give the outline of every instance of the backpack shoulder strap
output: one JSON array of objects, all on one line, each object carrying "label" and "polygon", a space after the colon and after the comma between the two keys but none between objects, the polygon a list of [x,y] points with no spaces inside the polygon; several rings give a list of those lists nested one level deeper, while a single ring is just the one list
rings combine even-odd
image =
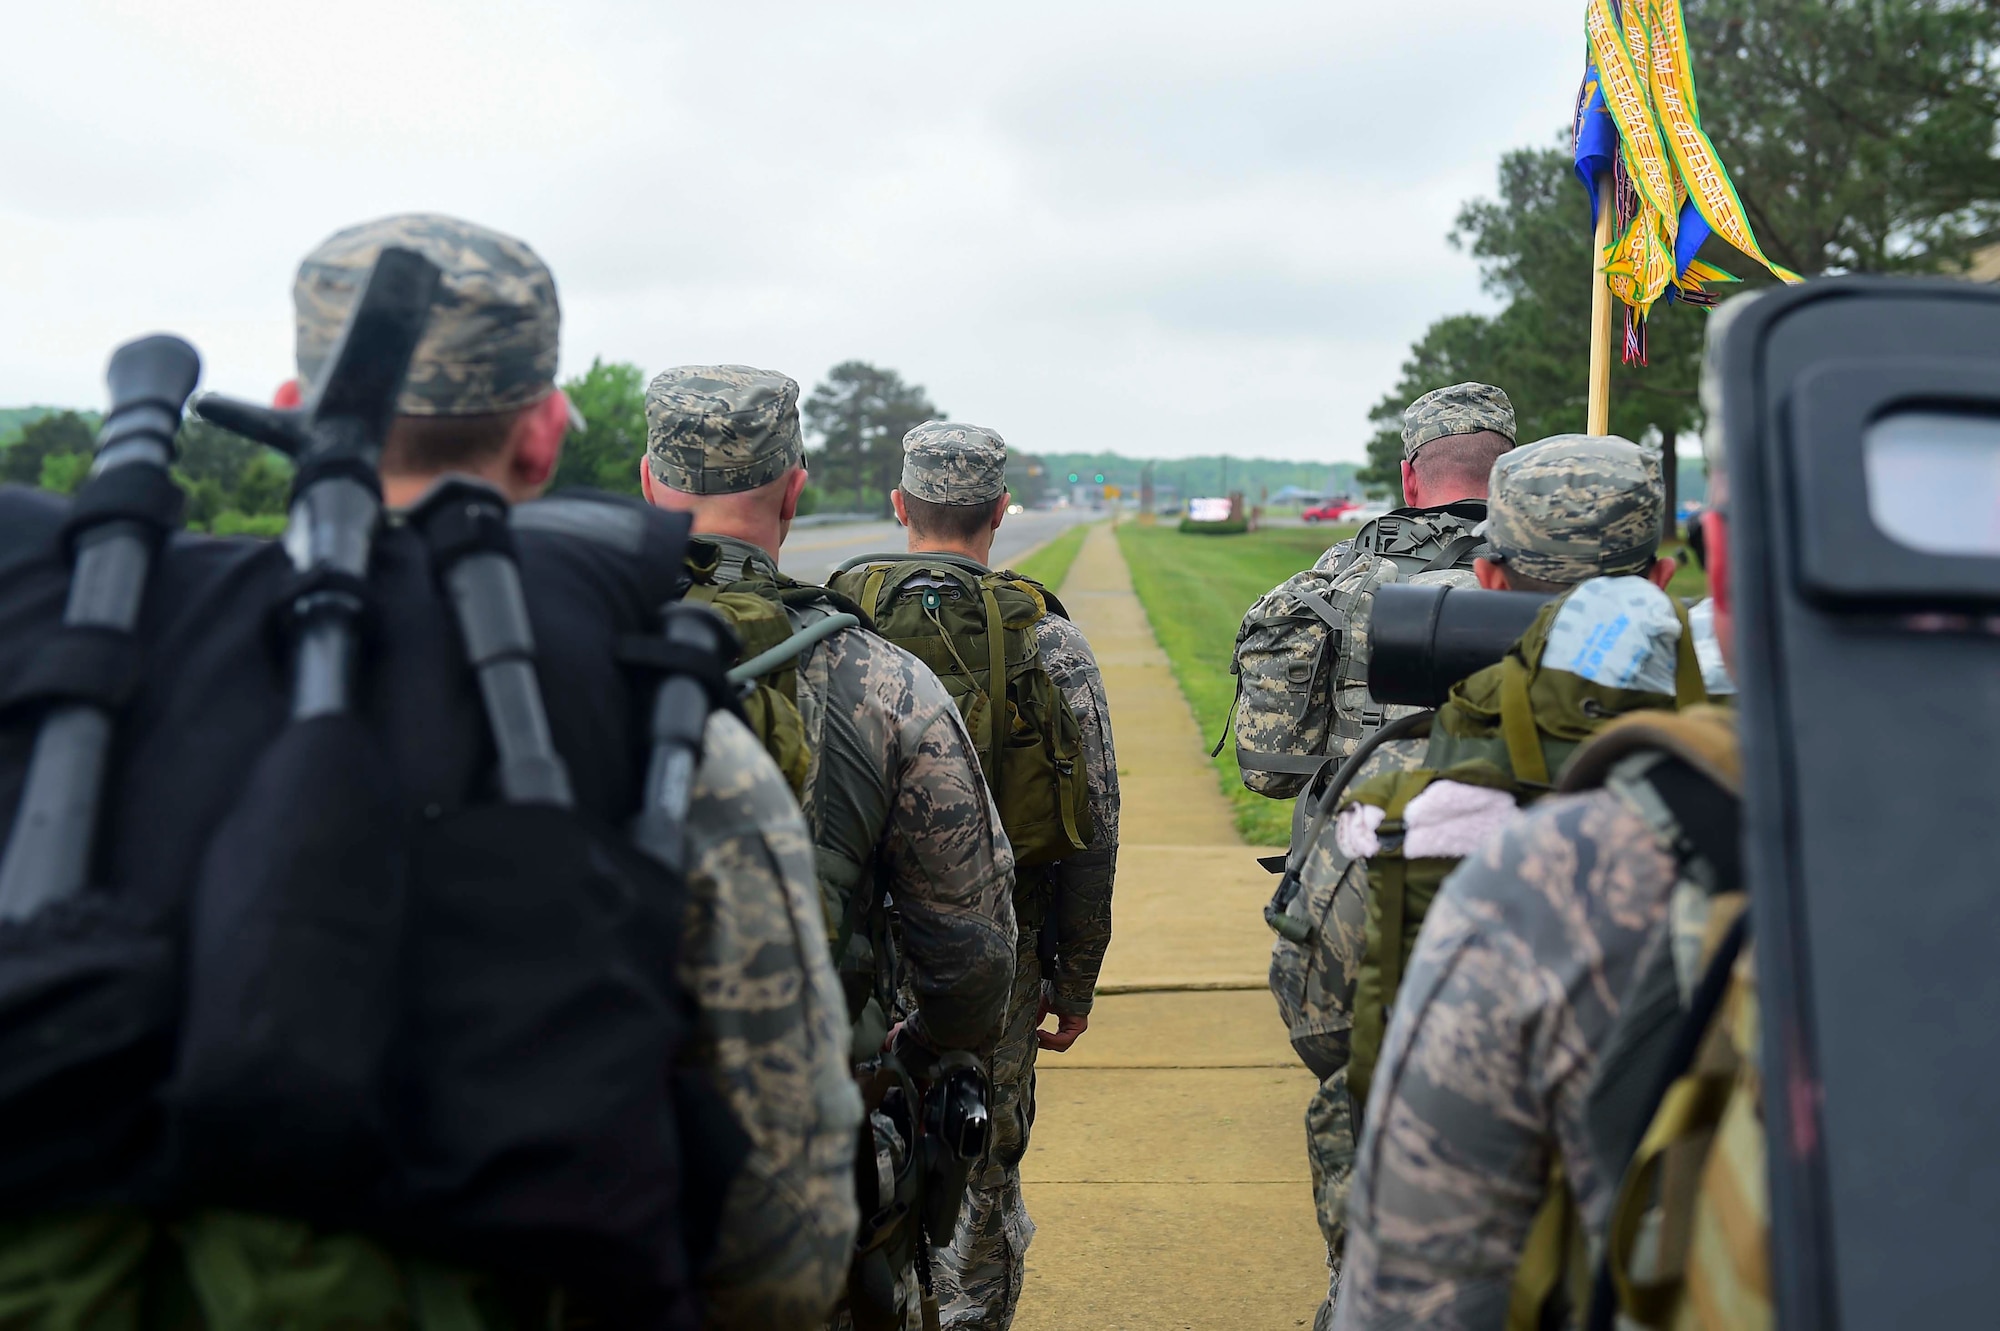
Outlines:
[{"label": "backpack shoulder strap", "polygon": [[1676,756],[1730,793],[1741,793],[1741,757],[1733,713],[1727,708],[1707,704],[1675,712],[1648,710],[1627,714],[1608,723],[1580,748],[1564,773],[1557,789],[1567,792],[1589,789],[1602,785],[1613,767],[1629,754],[1653,749]]}]

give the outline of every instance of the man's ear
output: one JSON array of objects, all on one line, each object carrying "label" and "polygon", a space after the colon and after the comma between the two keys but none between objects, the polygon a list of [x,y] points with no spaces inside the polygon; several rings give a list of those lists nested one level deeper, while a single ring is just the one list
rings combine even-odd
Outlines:
[{"label": "man's ear", "polygon": [[1413,463],[1406,459],[1401,462],[1401,476],[1405,505],[1409,507],[1425,507],[1422,500],[1421,487]]},{"label": "man's ear", "polygon": [[1661,557],[1656,559],[1645,576],[1656,586],[1664,590],[1678,569],[1678,561],[1671,557]]},{"label": "man's ear", "polygon": [[1476,580],[1481,588],[1491,591],[1503,591],[1512,590],[1507,573],[1502,565],[1484,557],[1478,557],[1474,559],[1473,569]]},{"label": "man's ear", "polygon": [[570,424],[570,409],[567,397],[560,389],[555,389],[525,409],[514,430],[515,442],[509,464],[510,478],[517,493],[532,496],[546,487],[555,473]]},{"label": "man's ear", "polygon": [[800,497],[808,481],[808,472],[802,467],[794,467],[787,477],[780,508],[779,517],[781,522],[788,524],[795,518]]},{"label": "man's ear", "polygon": [[638,463],[638,468],[642,495],[648,504],[657,505],[655,494],[655,479],[651,471],[648,458],[642,455]]},{"label": "man's ear", "polygon": [[906,529],[910,526],[903,492],[898,488],[893,488],[890,495],[894,514],[899,524]]},{"label": "man's ear", "polygon": [[295,377],[282,382],[274,392],[272,406],[281,410],[293,410],[303,405],[303,395],[299,380]]},{"label": "man's ear", "polygon": [[1001,526],[1011,502],[1011,492],[1003,491],[1002,495],[994,502],[991,518],[991,526],[995,531]]}]

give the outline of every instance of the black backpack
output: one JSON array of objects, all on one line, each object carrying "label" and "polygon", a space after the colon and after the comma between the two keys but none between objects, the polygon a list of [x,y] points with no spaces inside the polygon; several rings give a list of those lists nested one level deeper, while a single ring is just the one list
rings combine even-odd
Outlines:
[{"label": "black backpack", "polygon": [[[448,482],[407,522],[380,525],[362,577],[295,566],[280,544],[170,534],[178,504],[168,485],[118,479],[109,444],[76,504],[38,492],[0,489],[0,829],[10,853],[44,833],[18,812],[35,750],[59,718],[92,708],[114,720],[83,888],[0,920],[0,1213],[21,1217],[81,1205],[245,1208],[359,1230],[425,1254],[559,1285],[606,1326],[693,1327],[691,1282],[747,1144],[713,1094],[676,1068],[693,1007],[675,975],[684,896],[666,787],[684,792],[709,710],[729,697],[720,669],[733,648],[707,611],[677,606],[688,522],[632,501],[564,496],[513,511],[484,486]],[[139,615],[128,634],[77,621],[72,559],[110,522],[147,528],[152,555]],[[302,714],[306,670],[291,665],[325,598],[345,597],[360,633],[346,710]],[[463,613],[466,599],[501,588],[502,633]],[[327,477],[306,458],[295,495]]]}]

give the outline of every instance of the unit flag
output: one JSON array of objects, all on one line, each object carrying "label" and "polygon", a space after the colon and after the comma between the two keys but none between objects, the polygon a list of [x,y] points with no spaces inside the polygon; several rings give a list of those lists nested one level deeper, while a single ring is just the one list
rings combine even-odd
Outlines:
[{"label": "unit flag", "polygon": [[1719,155],[1701,127],[1681,0],[1589,0],[1586,16],[1590,60],[1578,100],[1574,131],[1574,168],[1592,197],[1593,215],[1608,202],[1599,198],[1599,179],[1612,176],[1615,225],[1604,271],[1612,293],[1628,308],[1624,358],[1629,363],[1645,360],[1644,319],[1661,299],[1706,305],[1716,301],[1708,286],[1740,280],[1694,257],[1710,234],[1716,234],[1787,283],[1801,279],[1765,256]]}]

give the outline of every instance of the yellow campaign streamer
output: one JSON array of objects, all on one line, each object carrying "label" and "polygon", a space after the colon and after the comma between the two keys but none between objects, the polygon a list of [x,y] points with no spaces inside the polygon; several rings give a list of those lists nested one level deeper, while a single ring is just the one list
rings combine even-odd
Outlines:
[{"label": "yellow campaign streamer", "polygon": [[1606,259],[1607,282],[1614,295],[1643,318],[1672,286],[1694,294],[1703,292],[1707,283],[1736,280],[1710,264],[1692,263],[1685,274],[1676,274],[1675,248],[1682,205],[1690,199],[1713,231],[1787,283],[1801,280],[1763,254],[1739,198],[1713,146],[1700,126],[1690,56],[1680,0],[1590,0],[1586,13],[1586,29],[1604,103],[1618,131],[1622,162],[1638,199],[1634,216],[1615,239]]},{"label": "yellow campaign streamer", "polygon": [[1781,281],[1795,284],[1803,279],[1772,261],[1762,252],[1739,197],[1713,145],[1700,125],[1691,58],[1680,0],[1662,0],[1649,11],[1653,20],[1655,52],[1664,57],[1654,61],[1652,79],[1655,105],[1689,197],[1712,229],[1744,254],[1756,260]]}]

